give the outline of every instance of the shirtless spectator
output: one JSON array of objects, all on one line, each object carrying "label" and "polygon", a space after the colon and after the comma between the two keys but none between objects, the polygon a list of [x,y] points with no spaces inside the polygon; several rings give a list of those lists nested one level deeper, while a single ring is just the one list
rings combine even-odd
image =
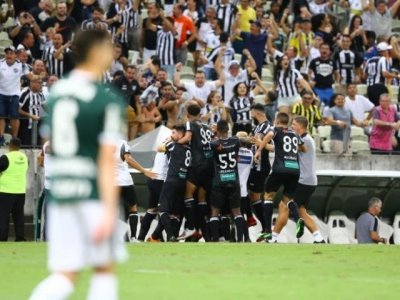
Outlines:
[{"label": "shirtless spectator", "polygon": [[156,128],[156,124],[160,122],[162,119],[161,113],[159,111],[156,105],[156,101],[155,100],[151,100],[145,105],[143,105],[142,110],[142,114],[143,118],[139,129],[142,134],[144,134],[155,129]]}]

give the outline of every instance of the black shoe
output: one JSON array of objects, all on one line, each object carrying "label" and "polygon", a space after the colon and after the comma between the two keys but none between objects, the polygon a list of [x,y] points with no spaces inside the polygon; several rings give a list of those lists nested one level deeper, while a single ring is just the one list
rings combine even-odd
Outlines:
[{"label": "black shoe", "polygon": [[326,242],[327,241],[323,240],[319,242],[315,241],[314,240],[314,244],[325,244]]},{"label": "black shoe", "polygon": [[296,226],[296,238],[298,238],[298,239],[302,237],[304,233],[304,220],[301,218],[297,221]]},{"label": "black shoe", "polygon": [[178,242],[177,238],[175,236],[171,236],[168,240],[168,242]]}]

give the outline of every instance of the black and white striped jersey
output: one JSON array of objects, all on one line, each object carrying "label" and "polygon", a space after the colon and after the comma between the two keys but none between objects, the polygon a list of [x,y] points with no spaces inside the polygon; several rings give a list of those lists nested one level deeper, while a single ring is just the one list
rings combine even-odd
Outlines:
[{"label": "black and white striped jersey", "polygon": [[[260,158],[258,161],[254,160],[252,169],[259,171],[257,172],[270,170],[269,151],[265,149],[262,149]],[[266,136],[269,131],[273,130],[273,126],[271,124],[267,119],[266,121],[257,125],[257,126],[253,128],[252,133],[251,135],[261,140]],[[255,154],[257,149],[258,148],[254,145],[253,144],[252,149],[253,154]]]},{"label": "black and white striped jersey", "polygon": [[95,29],[109,30],[109,27],[107,23],[102,21],[100,21],[96,23],[93,22],[93,19],[87,19],[83,21],[81,25],[81,30],[83,31]]},{"label": "black and white striped jersey", "polygon": [[355,82],[355,69],[360,67],[363,63],[363,59],[357,54],[350,50],[342,50],[335,53],[334,58],[336,64],[340,74],[341,78],[341,84],[349,84]]},{"label": "black and white striped jersey", "polygon": [[[119,20],[111,25],[111,32],[113,40],[118,40],[118,42],[126,44],[128,41],[128,34],[129,30],[137,26],[138,20],[138,12],[133,10],[133,8],[131,0],[128,0],[126,6],[123,10],[119,4],[113,3],[110,6],[109,10],[107,14],[107,19],[110,19],[116,16]],[[117,37],[116,34],[121,25],[124,27],[122,34]]]},{"label": "black and white striped jersey", "polygon": [[251,123],[251,114],[250,114],[252,102],[252,98],[248,97],[238,97],[234,96],[230,101],[229,103],[231,108],[232,117],[233,121],[234,122],[238,124],[247,124]]},{"label": "black and white striped jersey", "polygon": [[[45,98],[42,92],[40,92],[36,93],[32,92],[30,88],[26,88],[24,89],[23,89],[19,99],[19,106],[23,111],[27,112],[32,115],[38,116],[39,117],[42,115],[43,111],[43,105],[45,102]],[[30,117],[28,128],[31,129],[32,127],[32,120]]]},{"label": "black and white striped jersey", "polygon": [[211,115],[207,123],[208,125],[217,124],[221,119],[222,111],[220,111],[224,108],[218,108],[217,110],[213,110],[213,106],[210,104],[206,104],[202,110],[202,115],[205,115],[211,113]]},{"label": "black and white striped jersey", "polygon": [[[54,54],[57,50],[52,46],[44,51],[43,54],[42,59],[46,65],[48,72],[49,75],[55,75],[59,78],[61,78],[64,74],[66,68],[65,67],[65,60],[63,59],[58,59],[54,57]],[[66,53],[70,52],[70,49],[66,48],[68,49],[65,49],[62,55],[63,57]]]},{"label": "black and white striped jersey", "polygon": [[168,32],[162,31],[161,26],[157,32],[157,55],[158,55],[160,59],[161,65],[173,65],[175,64],[174,59],[174,53],[175,37],[173,33],[170,31]]},{"label": "black and white striped jersey", "polygon": [[283,70],[279,71],[277,78],[277,82],[276,82],[279,95],[279,97],[283,98],[296,96],[298,93],[296,84],[297,80],[302,79],[304,79],[303,78],[299,71],[295,69],[290,69],[286,71]]},{"label": "black and white striped jersey", "polygon": [[230,3],[226,4],[222,4],[220,3],[217,8],[216,15],[217,15],[217,19],[219,19],[223,20],[223,31],[229,33],[231,32],[236,16],[238,10],[236,6],[235,6]]},{"label": "black and white striped jersey", "polygon": [[389,71],[390,69],[390,65],[388,61],[387,61],[385,57],[381,57],[377,56],[369,59],[366,64],[364,71],[368,76],[366,82],[367,86],[370,86],[376,84],[385,84],[385,78],[383,75],[383,71]]}]

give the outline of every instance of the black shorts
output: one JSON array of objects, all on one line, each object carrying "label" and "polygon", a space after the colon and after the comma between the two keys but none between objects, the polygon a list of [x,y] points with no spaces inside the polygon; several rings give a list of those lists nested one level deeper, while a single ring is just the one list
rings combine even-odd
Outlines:
[{"label": "black shorts", "polygon": [[131,207],[135,205],[137,205],[137,197],[134,185],[131,185],[127,186],[121,186],[121,192],[120,192],[122,203],[125,209],[129,209]]},{"label": "black shorts", "polygon": [[148,188],[149,192],[148,204],[148,208],[157,208],[159,203],[160,196],[164,181],[162,180],[155,180],[149,179],[147,183]]},{"label": "black shorts", "polygon": [[187,181],[195,185],[195,186],[204,188],[207,191],[211,189],[212,183],[213,171],[213,167],[212,160],[209,160],[198,166],[188,168]]},{"label": "black shorts", "polygon": [[186,182],[182,180],[175,180],[177,181],[164,182],[161,192],[159,200],[160,205],[159,208],[159,212],[166,212],[172,214],[177,214],[179,215],[183,213],[184,209],[184,195],[186,188]]},{"label": "black shorts", "polygon": [[249,191],[253,192],[254,193],[263,193],[266,180],[269,174],[269,170],[263,171],[259,171],[252,169],[250,172],[247,184],[248,186]]},{"label": "black shorts", "polygon": [[299,183],[298,183],[295,194],[294,199],[294,200],[297,204],[299,207],[303,206],[306,208],[307,208],[311,197],[314,192],[316,188],[316,186],[310,185],[306,185]]},{"label": "black shorts", "polygon": [[240,190],[240,185],[238,184],[230,187],[218,186],[214,186],[211,191],[211,196],[210,200],[213,207],[221,209],[225,206],[230,206],[228,207],[232,209],[235,208],[240,208],[241,201]]},{"label": "black shorts", "polygon": [[294,197],[299,178],[299,175],[280,173],[276,173],[272,172],[270,176],[269,176],[265,186],[265,191],[268,193],[273,192],[277,192],[282,185],[284,186],[283,193],[283,195],[288,197],[291,199]]}]

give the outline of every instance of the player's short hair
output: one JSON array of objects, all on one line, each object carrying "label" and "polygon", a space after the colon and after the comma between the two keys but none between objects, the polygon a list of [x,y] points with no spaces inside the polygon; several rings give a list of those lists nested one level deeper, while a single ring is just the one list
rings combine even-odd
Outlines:
[{"label": "player's short hair", "polygon": [[368,208],[374,207],[374,206],[382,204],[381,198],[380,200],[378,197],[372,197],[368,202]]},{"label": "player's short hair", "polygon": [[15,137],[11,138],[11,139],[9,143],[9,147],[13,148],[14,149],[20,149],[21,145],[21,140],[18,138]]},{"label": "player's short hair", "polygon": [[302,116],[298,116],[294,118],[294,121],[298,124],[304,129],[307,129],[308,127],[308,123],[309,123],[306,117]]},{"label": "player's short hair", "polygon": [[192,104],[187,107],[187,113],[191,116],[197,116],[199,115],[201,111],[200,107],[196,104]]},{"label": "player's short hair", "polygon": [[74,62],[79,65],[84,62],[89,58],[89,54],[92,48],[97,45],[105,42],[106,41],[110,40],[110,34],[106,30],[98,29],[91,29],[89,30],[80,32],[75,36],[72,48],[73,50],[73,54]]},{"label": "player's short hair", "polygon": [[217,122],[217,131],[221,133],[227,133],[229,130],[229,126],[228,122],[224,120],[221,120]]},{"label": "player's short hair", "polygon": [[99,14],[104,14],[104,12],[103,8],[102,8],[99,6],[94,6],[93,8],[93,12],[96,12],[94,11],[101,13]]},{"label": "player's short hair", "polygon": [[265,109],[264,105],[261,104],[261,103],[257,103],[251,106],[251,110],[259,111],[260,112],[265,113]]},{"label": "player's short hair", "polygon": [[177,124],[173,126],[173,128],[174,130],[182,133],[185,134],[186,130],[186,128],[184,124]]},{"label": "player's short hair", "polygon": [[236,134],[236,136],[240,138],[244,138],[248,137],[248,133],[244,131],[238,131]]},{"label": "player's short hair", "polygon": [[276,119],[281,125],[288,125],[289,121],[289,115],[285,113],[281,112],[277,114]]}]

